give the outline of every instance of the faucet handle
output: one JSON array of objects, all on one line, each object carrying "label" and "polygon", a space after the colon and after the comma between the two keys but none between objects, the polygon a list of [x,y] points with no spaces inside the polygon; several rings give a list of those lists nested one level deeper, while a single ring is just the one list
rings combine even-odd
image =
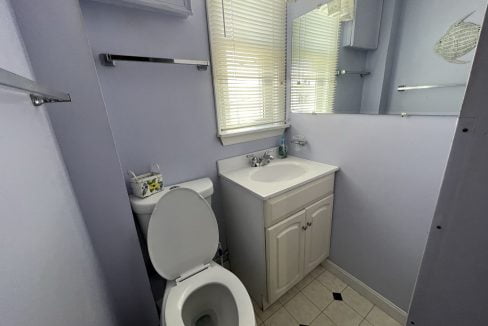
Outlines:
[{"label": "faucet handle", "polygon": [[246,155],[246,157],[247,159],[248,157],[250,165],[253,167],[257,167],[259,165],[259,161],[258,157],[257,157],[253,154],[250,154]]},{"label": "faucet handle", "polygon": [[271,156],[271,152],[267,150],[263,155],[263,159],[269,160],[273,160],[274,158],[274,157],[272,154]]}]

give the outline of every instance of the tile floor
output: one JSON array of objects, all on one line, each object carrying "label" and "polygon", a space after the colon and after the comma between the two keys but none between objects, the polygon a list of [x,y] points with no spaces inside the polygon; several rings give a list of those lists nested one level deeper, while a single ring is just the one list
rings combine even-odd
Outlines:
[{"label": "tile floor", "polygon": [[[257,326],[296,326],[300,325],[321,326],[402,326],[372,303],[360,295],[346,284],[319,265],[319,266],[294,287],[291,289],[276,302],[263,312],[255,306]],[[341,293],[343,301],[334,300],[332,292]]]}]

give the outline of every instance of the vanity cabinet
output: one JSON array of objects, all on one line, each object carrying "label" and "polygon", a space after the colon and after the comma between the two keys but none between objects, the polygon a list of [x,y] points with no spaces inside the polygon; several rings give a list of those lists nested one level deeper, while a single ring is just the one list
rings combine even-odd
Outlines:
[{"label": "vanity cabinet", "polygon": [[286,292],[328,257],[329,254],[333,196],[331,195],[311,205],[271,227],[267,228],[266,233],[267,256],[268,270],[267,278],[268,286],[268,301],[273,302]]},{"label": "vanity cabinet", "polygon": [[226,239],[229,251],[229,258],[231,269],[242,281],[254,301],[263,308],[271,305],[321,263],[329,256],[331,233],[335,171],[339,168],[327,165],[327,173],[265,197],[249,186],[240,184],[234,180],[232,174],[220,174],[225,221]]}]

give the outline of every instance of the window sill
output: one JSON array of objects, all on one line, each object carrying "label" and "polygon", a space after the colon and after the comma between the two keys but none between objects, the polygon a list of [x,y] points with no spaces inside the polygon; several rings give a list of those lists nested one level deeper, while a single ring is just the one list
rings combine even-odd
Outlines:
[{"label": "window sill", "polygon": [[247,142],[248,142],[260,139],[268,138],[276,136],[283,134],[284,130],[290,127],[290,124],[281,124],[279,125],[270,126],[262,127],[256,127],[246,128],[243,130],[222,133],[218,135],[221,141],[224,146]]}]

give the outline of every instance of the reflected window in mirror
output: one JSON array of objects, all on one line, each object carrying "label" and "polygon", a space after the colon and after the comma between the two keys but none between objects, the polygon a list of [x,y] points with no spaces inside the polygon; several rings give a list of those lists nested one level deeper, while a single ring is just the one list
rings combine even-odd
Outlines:
[{"label": "reflected window in mirror", "polygon": [[353,20],[354,0],[334,0],[294,20],[292,30],[292,52],[291,75],[291,112],[310,113],[330,113],[334,111],[334,107],[336,91],[337,70],[339,51],[339,39],[342,22]]}]

